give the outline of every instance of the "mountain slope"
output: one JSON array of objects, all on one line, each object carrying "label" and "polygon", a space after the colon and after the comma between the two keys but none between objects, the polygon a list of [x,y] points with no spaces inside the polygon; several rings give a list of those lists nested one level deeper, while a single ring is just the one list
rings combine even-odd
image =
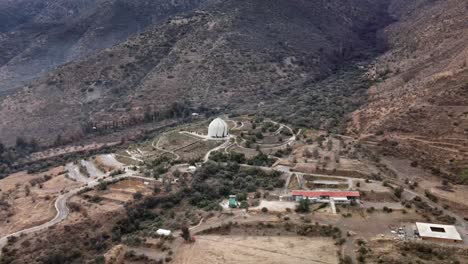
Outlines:
[{"label": "mountain slope", "polygon": [[434,1],[425,0],[413,1],[410,6],[407,1],[395,0],[390,7],[390,11],[400,20],[388,28],[385,33],[388,38],[389,51],[378,59],[370,76],[384,80],[370,89],[368,103],[353,115],[353,121],[350,125],[350,131],[362,135],[377,134],[389,144],[388,150],[395,152],[399,155],[403,154],[429,167],[434,167],[436,172],[440,167],[449,174],[458,175],[464,168],[468,168],[468,16],[468,5],[466,1],[460,0]]},{"label": "mountain slope", "polygon": [[192,10],[207,2],[214,2],[207,0],[166,0],[158,1],[140,0],[136,1],[114,0],[22,0],[16,1],[0,0],[0,94],[12,93],[19,86],[34,78],[39,77],[51,69],[61,64],[82,58],[97,51],[114,45],[121,42],[131,35],[141,32],[148,26],[163,21],[172,15]]},{"label": "mountain slope", "polygon": [[256,109],[260,102],[273,100],[290,89],[302,89],[304,83],[320,80],[334,72],[345,62],[369,57],[374,51],[376,43],[375,31],[389,22],[384,1],[359,0],[352,3],[343,0],[323,1],[294,0],[290,1],[256,1],[239,0],[235,1],[224,1],[188,16],[172,18],[168,23],[153,28],[115,47],[103,51],[82,61],[63,66],[4,100],[0,107],[1,132],[0,139],[10,144],[18,136],[38,138],[44,143],[50,142],[59,134],[67,136],[83,133],[83,127],[90,123],[99,128],[141,116],[145,113],[162,111],[175,102],[187,102],[194,106],[235,109]]}]

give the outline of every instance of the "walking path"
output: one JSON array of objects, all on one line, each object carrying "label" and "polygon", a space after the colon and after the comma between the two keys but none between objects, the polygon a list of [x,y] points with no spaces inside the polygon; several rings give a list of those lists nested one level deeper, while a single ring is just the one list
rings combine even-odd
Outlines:
[{"label": "walking path", "polygon": [[175,156],[175,160],[179,160],[180,159],[180,155],[179,155],[173,151],[167,150],[164,149],[159,147],[160,140],[162,135],[166,134],[164,132],[158,139],[157,141],[153,141],[152,146],[157,150],[167,153],[169,153]]},{"label": "walking path", "polygon": [[337,214],[335,203],[333,198],[330,198],[329,201],[330,201],[330,205],[332,213],[335,215]]}]

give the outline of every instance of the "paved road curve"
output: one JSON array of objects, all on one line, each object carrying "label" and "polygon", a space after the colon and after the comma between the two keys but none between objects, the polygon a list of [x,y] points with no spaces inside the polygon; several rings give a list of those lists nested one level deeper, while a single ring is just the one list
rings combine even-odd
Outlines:
[{"label": "paved road curve", "polygon": [[131,170],[127,169],[125,174],[115,177],[100,178],[89,182],[85,185],[60,195],[55,202],[55,206],[57,213],[55,217],[51,220],[41,225],[36,226],[22,230],[16,232],[5,236],[0,238],[0,256],[1,254],[1,249],[8,243],[8,238],[22,235],[23,234],[28,234],[36,232],[50,227],[59,223],[67,218],[69,211],[67,204],[68,199],[75,195],[81,191],[86,188],[92,188],[96,186],[100,183],[100,180],[107,182],[114,181],[129,177],[134,178],[139,178],[147,180],[155,180],[151,179],[135,176],[136,171]]}]

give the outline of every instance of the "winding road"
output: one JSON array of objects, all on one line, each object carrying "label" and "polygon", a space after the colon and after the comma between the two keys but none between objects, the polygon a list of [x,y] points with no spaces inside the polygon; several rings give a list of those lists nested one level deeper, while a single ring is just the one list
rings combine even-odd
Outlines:
[{"label": "winding road", "polygon": [[[57,197],[55,202],[56,216],[51,220],[43,224],[25,229],[12,233],[0,238],[0,257],[1,255],[1,249],[8,243],[8,239],[14,237],[34,233],[46,229],[59,223],[66,219],[69,214],[69,208],[67,207],[67,203],[70,198],[86,188],[92,188],[98,185],[102,181],[107,182],[114,181],[126,178],[133,178],[151,181],[156,179],[147,178],[135,175],[138,171],[134,171],[120,163],[111,155],[106,155],[106,161],[115,164],[120,164],[120,167],[125,169],[125,173],[116,177],[110,177],[109,173],[105,174],[92,168],[91,164],[85,162],[81,163],[86,166],[92,177],[83,177],[79,171],[78,167],[69,162],[66,167],[69,172],[74,174],[76,179],[85,179],[85,185],[69,191]],[[207,162],[211,153],[228,146],[230,142],[228,138],[223,144],[214,148],[207,152],[204,158],[204,162]],[[153,142],[153,147],[159,150],[167,152],[175,155],[177,160],[180,156],[173,152],[165,150],[159,147],[159,139],[157,142]]]},{"label": "winding road", "polygon": [[108,182],[130,177],[133,178],[141,178],[147,180],[152,180],[152,179],[145,178],[134,175],[138,172],[128,169],[130,168],[125,168],[126,170],[125,174],[120,175],[116,177],[110,177],[109,174],[105,174],[101,173],[95,177],[96,179],[89,181],[84,185],[60,195],[57,198],[54,205],[57,212],[55,217],[51,220],[43,224],[25,229],[12,233],[0,238],[0,256],[1,254],[1,250],[7,243],[9,238],[37,232],[48,228],[57,224],[61,222],[67,218],[69,214],[69,210],[67,206],[67,203],[70,198],[86,188],[92,188],[98,185],[101,181]]}]

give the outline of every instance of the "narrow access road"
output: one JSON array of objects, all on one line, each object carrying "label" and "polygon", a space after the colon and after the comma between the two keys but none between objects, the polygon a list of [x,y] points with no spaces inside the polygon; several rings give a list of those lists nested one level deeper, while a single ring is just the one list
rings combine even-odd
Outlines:
[{"label": "narrow access road", "polygon": [[133,175],[137,172],[127,168],[125,174],[115,177],[109,177],[107,173],[106,178],[99,178],[89,182],[87,184],[60,195],[55,202],[55,208],[57,212],[55,217],[51,220],[43,224],[15,232],[0,238],[0,256],[1,254],[1,250],[7,243],[9,238],[37,232],[48,228],[57,224],[61,222],[67,218],[69,214],[69,210],[67,206],[67,203],[70,198],[86,188],[92,188],[98,185],[101,181],[108,182],[122,179],[127,178],[142,178],[150,181],[155,179],[145,178]]},{"label": "narrow access road", "polygon": [[212,152],[228,147],[228,146],[230,143],[230,139],[234,137],[230,136],[229,136],[224,143],[208,151],[205,155],[203,159],[203,163],[209,162],[208,161],[210,156]]}]

